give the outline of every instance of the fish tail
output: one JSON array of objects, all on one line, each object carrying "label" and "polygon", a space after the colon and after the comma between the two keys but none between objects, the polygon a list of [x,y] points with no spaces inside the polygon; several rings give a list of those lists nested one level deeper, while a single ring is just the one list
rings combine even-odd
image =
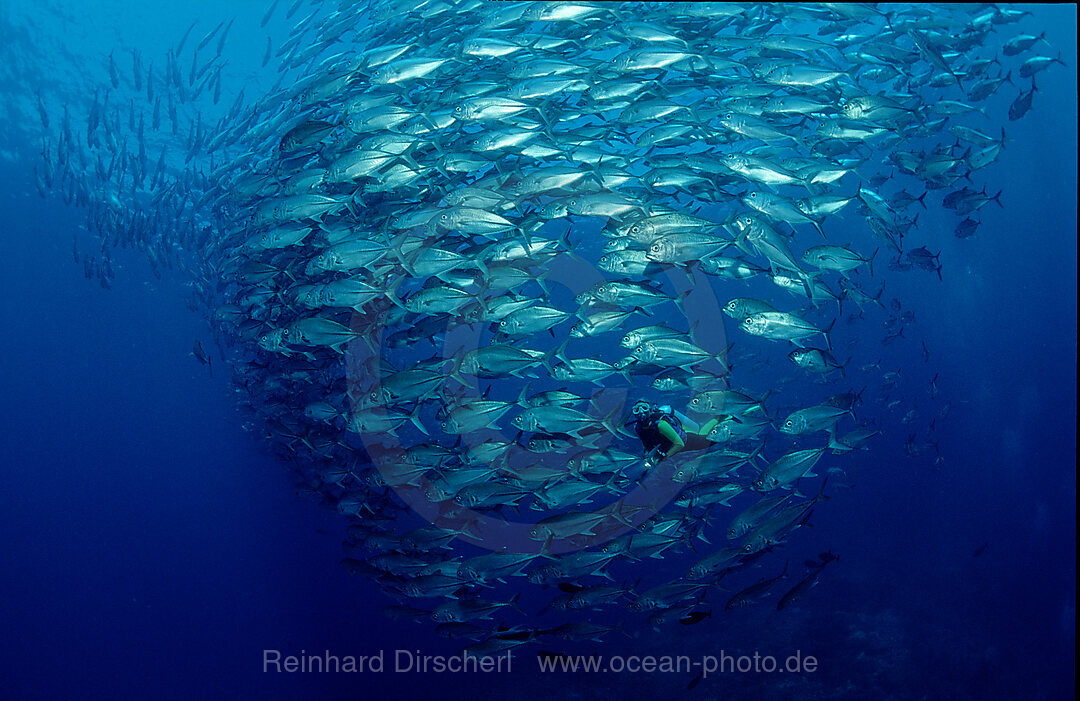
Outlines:
[{"label": "fish tail", "polygon": [[818,491],[813,499],[815,501],[824,500],[828,500],[830,497],[825,496],[824,493],[827,483],[829,479],[829,474],[826,475],[821,484]]},{"label": "fish tail", "polygon": [[461,373],[461,367],[464,357],[464,348],[459,348],[455,353],[453,357],[449,359],[451,362],[451,367],[448,373],[448,377],[463,385],[468,385]]},{"label": "fish tail", "polygon": [[620,429],[615,427],[616,426],[610,422],[616,418],[620,411],[620,406],[616,405],[600,422],[601,425],[613,435],[617,436],[620,435]]},{"label": "fish tail", "polygon": [[836,323],[836,318],[834,318],[822,333],[825,338],[828,350],[832,350],[831,340],[829,335]]}]

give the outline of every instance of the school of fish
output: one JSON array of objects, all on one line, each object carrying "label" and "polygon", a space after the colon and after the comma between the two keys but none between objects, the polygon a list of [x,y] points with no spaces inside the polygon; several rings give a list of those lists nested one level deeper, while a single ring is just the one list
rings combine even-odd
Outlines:
[{"label": "school of fish", "polygon": [[[106,287],[115,273],[109,251],[121,245],[143,249],[156,272],[177,268],[192,281],[192,300],[210,321],[216,343],[192,352],[208,366],[215,346],[227,362],[246,421],[296,473],[301,489],[348,518],[344,565],[389,594],[388,617],[424,622],[479,656],[550,640],[598,640],[622,626],[692,625],[773,595],[782,609],[806,595],[835,556],[826,552],[789,586],[788,543],[837,486],[851,483],[875,441],[897,440],[896,426],[861,418],[868,403],[899,417],[909,454],[945,464],[933,434],[950,405],[938,401],[937,376],[913,390],[906,378],[927,370],[883,367],[873,356],[875,344],[913,343],[914,313],[884,295],[889,275],[912,270],[936,285],[944,267],[913,213],[937,198],[956,215],[956,237],[975,236],[984,208],[1009,195],[978,180],[1007,144],[1005,124],[1032,109],[1039,74],[1060,62],[1042,36],[1021,32],[1027,11],[998,5],[646,3],[315,2],[270,5],[261,24],[292,27],[285,36],[268,36],[263,66],[277,63],[279,87],[259,97],[240,92],[216,120],[232,23],[192,32],[152,61],[134,52],[131,71],[108,55],[108,80],[94,87],[86,117],[38,103],[45,136],[37,175],[40,192],[86,208],[93,243],[76,243],[75,259]],[[716,417],[708,449],[648,463],[628,419],[630,404],[641,398],[673,407],[701,425]]]}]

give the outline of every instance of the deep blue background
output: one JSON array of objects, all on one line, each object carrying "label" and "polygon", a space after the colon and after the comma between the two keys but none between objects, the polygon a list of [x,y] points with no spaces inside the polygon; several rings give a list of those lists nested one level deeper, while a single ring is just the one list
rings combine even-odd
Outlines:
[{"label": "deep blue background", "polygon": [[[479,690],[511,697],[577,692],[587,699],[610,687],[627,699],[682,692],[686,677],[537,677],[526,654],[511,677],[261,675],[259,666],[263,648],[367,654],[380,649],[419,648],[432,655],[457,649],[431,634],[431,627],[389,622],[379,611],[390,600],[339,567],[342,519],[296,496],[289,473],[242,428],[221,360],[212,379],[189,353],[194,338],[211,347],[205,322],[187,308],[185,280],[176,272],[156,281],[138,253],[119,251],[115,289],[105,293],[71,262],[71,237],[83,214],[36,197],[27,160],[0,160],[0,202],[6,223],[0,235],[0,419],[5,439],[0,471],[0,697],[15,699],[98,698],[366,698],[381,692],[404,698],[471,698]],[[842,558],[802,606],[779,613],[770,603],[712,622],[641,639],[610,638],[606,652],[808,651],[823,660],[821,675],[800,680],[796,694],[831,696],[847,682],[901,698],[958,694],[975,698],[1063,698],[1072,690],[1075,640],[1076,170],[1075,8],[1041,9],[1038,22],[1069,65],[1043,73],[1032,113],[1007,127],[1011,139],[1001,158],[981,178],[1005,189],[1003,210],[989,204],[975,239],[953,239],[951,216],[923,215],[922,227],[940,227],[944,282],[921,272],[889,276],[889,293],[917,313],[916,333],[933,351],[932,367],[953,410],[939,432],[947,466],[939,471],[902,453],[903,430],[860,455],[858,483],[817,510],[813,532],[797,534],[809,552],[832,547]],[[708,680],[693,692],[702,698],[727,693],[792,695],[773,680],[755,678]],[[889,366],[921,366],[918,345],[913,343],[885,350]],[[186,20],[166,34],[179,37]]]}]

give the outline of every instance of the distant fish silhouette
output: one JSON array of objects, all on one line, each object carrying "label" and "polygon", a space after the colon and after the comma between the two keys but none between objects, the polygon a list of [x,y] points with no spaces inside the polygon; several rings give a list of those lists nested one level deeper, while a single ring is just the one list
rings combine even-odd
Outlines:
[{"label": "distant fish silhouette", "polygon": [[972,552],[972,558],[977,558],[981,556],[988,546],[990,544],[987,542],[985,542]]},{"label": "distant fish silhouette", "polygon": [[213,375],[211,359],[202,346],[200,340],[195,340],[192,351],[192,354],[203,364],[209,368],[211,378]]},{"label": "distant fish silhouette", "polygon": [[711,617],[711,610],[709,611],[693,611],[684,616],[679,619],[679,623],[685,625],[690,625],[695,624],[707,618]]},{"label": "distant fish silhouette", "polygon": [[818,560],[806,560],[804,564],[807,568],[812,569],[821,568],[833,561],[839,560],[839,556],[835,555],[830,551],[829,551],[818,554]]}]

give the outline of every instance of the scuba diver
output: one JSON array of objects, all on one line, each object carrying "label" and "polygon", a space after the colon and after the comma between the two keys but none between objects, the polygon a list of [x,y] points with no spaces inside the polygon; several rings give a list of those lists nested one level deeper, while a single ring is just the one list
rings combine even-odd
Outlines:
[{"label": "scuba diver", "polygon": [[688,431],[684,426],[692,423],[688,418],[679,414],[668,405],[658,406],[644,400],[640,400],[633,405],[631,418],[627,423],[634,423],[637,435],[642,442],[646,457],[646,462],[650,467],[682,450],[700,450],[715,444],[707,438],[710,431],[721,421],[716,417],[694,431]]}]

